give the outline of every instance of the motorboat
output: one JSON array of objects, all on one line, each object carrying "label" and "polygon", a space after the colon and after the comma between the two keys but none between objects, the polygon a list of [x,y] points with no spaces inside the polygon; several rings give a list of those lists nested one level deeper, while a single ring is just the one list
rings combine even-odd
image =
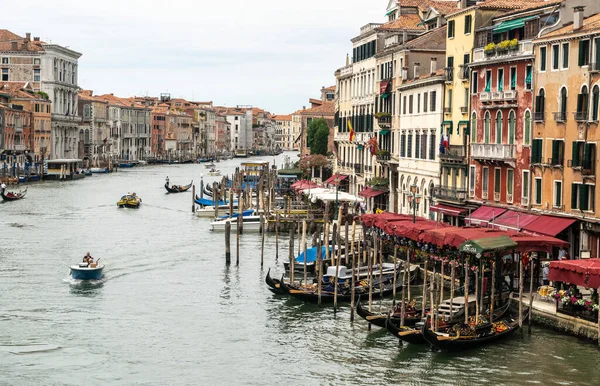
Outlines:
[{"label": "motorboat", "polygon": [[81,263],[74,265],[70,266],[70,272],[73,279],[78,280],[85,280],[83,281],[92,280],[99,280],[102,278],[104,265],[96,263]]},{"label": "motorboat", "polygon": [[134,194],[129,194],[122,196],[120,200],[116,203],[119,208],[137,208],[141,207],[142,199],[135,194],[137,193],[132,193]]},{"label": "motorboat", "polygon": [[[212,205],[204,205],[202,206],[196,206],[195,212],[198,217],[207,218],[214,218],[215,214],[215,207]],[[227,213],[230,209],[229,204],[225,204],[218,206],[219,213]],[[237,201],[234,201],[233,205],[233,209],[235,212],[238,208]]]},{"label": "motorboat", "polygon": [[208,173],[209,176],[219,176],[221,175],[221,171],[220,170],[213,167],[213,168],[210,169]]},{"label": "motorboat", "polygon": [[91,173],[107,173],[109,172],[108,167],[93,167],[89,169]]},{"label": "motorboat", "polygon": [[215,163],[211,161],[210,163],[207,163],[204,165],[206,169],[213,169],[217,166],[214,164]]},{"label": "motorboat", "polygon": [[[239,216],[232,215],[232,217],[226,216],[222,216],[226,218],[220,218],[210,223],[212,231],[224,231],[227,223],[231,223],[231,230],[235,232],[237,229],[237,223],[240,217]],[[261,215],[250,214],[248,215],[242,215],[243,227],[243,231],[256,231],[260,230],[261,222]]]}]

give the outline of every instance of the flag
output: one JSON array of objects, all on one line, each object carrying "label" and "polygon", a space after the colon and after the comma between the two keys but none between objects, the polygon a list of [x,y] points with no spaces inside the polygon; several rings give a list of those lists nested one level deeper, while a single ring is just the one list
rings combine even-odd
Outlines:
[{"label": "flag", "polygon": [[350,119],[347,120],[348,127],[350,131],[349,132],[349,141],[352,142],[353,142],[355,134],[355,133],[352,126]]},{"label": "flag", "polygon": [[440,139],[439,152],[441,154],[445,154],[445,148],[446,150],[445,141],[446,143],[444,135],[442,134]]},{"label": "flag", "polygon": [[294,144],[296,143],[301,139],[302,135],[302,131],[301,131],[298,137],[295,139]]}]

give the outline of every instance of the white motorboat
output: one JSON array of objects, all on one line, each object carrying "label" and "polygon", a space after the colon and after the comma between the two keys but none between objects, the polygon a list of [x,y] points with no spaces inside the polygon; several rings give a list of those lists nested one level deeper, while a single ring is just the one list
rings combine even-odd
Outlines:
[{"label": "white motorboat", "polygon": [[[226,223],[229,222],[231,223],[231,228],[232,232],[237,232],[237,225],[238,217],[231,218],[219,219],[211,222],[211,231],[224,231]],[[261,223],[261,216],[255,215],[250,215],[248,216],[243,216],[243,231],[259,231]]]},{"label": "white motorboat", "polygon": [[221,176],[221,172],[220,170],[215,168],[211,168],[208,173],[209,176]]},{"label": "white motorboat", "polygon": [[217,166],[213,163],[215,162],[209,162],[211,163],[207,163],[204,165],[206,169],[213,169]]},{"label": "white motorboat", "polygon": [[[195,212],[198,217],[207,218],[214,218],[215,216],[215,207],[213,206],[197,206]],[[222,205],[218,207],[219,211],[219,214],[222,215],[229,212],[230,208],[229,205]],[[235,202],[233,207],[234,211],[238,210],[237,202]]]}]

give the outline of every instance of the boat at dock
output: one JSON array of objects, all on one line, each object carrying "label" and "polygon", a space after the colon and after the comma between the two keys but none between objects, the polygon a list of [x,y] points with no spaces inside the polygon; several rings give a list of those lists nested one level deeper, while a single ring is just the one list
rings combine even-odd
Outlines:
[{"label": "boat at dock", "polygon": [[140,207],[143,200],[134,193],[132,194],[128,194],[121,197],[121,199],[117,202],[117,206],[120,208],[132,208],[136,209]]},{"label": "boat at dock", "polygon": [[[249,210],[242,213],[250,213],[241,216],[243,223],[243,231],[259,231],[261,224],[261,216],[253,214],[256,212],[253,210]],[[225,216],[214,221],[210,223],[212,231],[224,231],[225,229],[226,223],[230,222],[232,231],[237,231],[237,223],[240,219],[239,215],[237,216],[231,215],[233,217]]]},{"label": "boat at dock", "polygon": [[[386,321],[389,319],[395,325],[400,325],[402,313],[401,303],[397,304],[393,311],[389,312],[379,312],[379,313],[370,311],[366,308],[363,308],[359,297],[356,307],[356,313],[371,324],[382,328],[386,328]],[[413,326],[422,319],[421,316],[422,310],[413,308],[415,307],[408,302],[405,306],[404,317],[404,326]]]},{"label": "boat at dock", "polygon": [[86,263],[78,263],[80,264],[70,266],[70,273],[73,279],[78,280],[86,281],[91,280],[99,280],[102,278],[104,265],[102,264],[94,263],[90,264]]},{"label": "boat at dock", "polygon": [[109,171],[108,167],[93,167],[89,169],[92,174],[97,174],[108,173]]},{"label": "boat at dock", "polygon": [[128,162],[121,162],[120,164],[119,162],[119,167],[122,168],[132,168],[136,165],[134,163]]}]

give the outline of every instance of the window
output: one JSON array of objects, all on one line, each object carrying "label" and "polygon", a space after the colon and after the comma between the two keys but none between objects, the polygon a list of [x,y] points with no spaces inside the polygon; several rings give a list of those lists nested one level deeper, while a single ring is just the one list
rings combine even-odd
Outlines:
[{"label": "window", "polygon": [[430,137],[429,152],[429,159],[431,160],[435,160],[435,155],[437,146],[436,135],[435,131],[431,131]]},{"label": "window", "polygon": [[590,55],[590,41],[588,40],[582,40],[580,41],[579,42],[578,63],[579,66],[585,66],[589,65]]},{"label": "window", "polygon": [[508,143],[512,145],[515,143],[515,129],[516,119],[515,112],[511,110],[509,114],[509,131],[508,135],[509,135],[508,139]]},{"label": "window", "polygon": [[595,185],[586,185],[579,183],[572,183],[571,202],[571,209],[578,209],[584,211],[593,211],[594,209]]},{"label": "window", "polygon": [[476,167],[475,165],[471,165],[470,167],[469,182],[469,189],[472,191],[474,191],[475,187],[475,183]]},{"label": "window", "polygon": [[539,69],[541,72],[546,71],[546,60],[547,62],[546,54],[547,48],[545,47],[540,47],[539,54],[540,65]]},{"label": "window", "polygon": [[530,111],[526,111],[524,117],[524,145],[530,145],[531,139],[531,115]]},{"label": "window", "polygon": [[449,56],[447,59],[447,67],[451,69],[455,68],[454,67],[454,58],[453,56]]},{"label": "window", "polygon": [[7,57],[2,57],[1,62],[3,64],[9,64],[9,58]]},{"label": "window", "polygon": [[477,116],[476,112],[473,112],[471,116],[470,128],[471,136],[471,140],[473,143],[477,143]]},{"label": "window", "polygon": [[422,133],[421,136],[421,151],[420,153],[421,157],[419,158],[423,159],[427,159],[427,135],[426,133]]},{"label": "window", "polygon": [[9,81],[9,69],[7,68],[2,68],[1,79],[3,81]]},{"label": "window", "polygon": [[494,192],[495,194],[499,194],[500,193],[501,181],[501,169],[499,168],[495,168],[494,171]]},{"label": "window", "polygon": [[517,71],[516,67],[511,67],[510,70],[510,90],[514,90],[516,89],[517,77]]},{"label": "window", "polygon": [[571,166],[574,167],[578,167],[582,166],[583,162],[583,155],[585,147],[585,143],[580,141],[576,141],[572,142],[572,155]]},{"label": "window", "polygon": [[437,92],[435,91],[431,91],[430,94],[430,109],[428,109],[432,112],[435,112],[436,110],[436,96]]},{"label": "window", "polygon": [[490,92],[491,90],[492,72],[491,70],[486,70],[486,79],[485,88],[485,92]]},{"label": "window", "polygon": [[562,207],[562,181],[554,181],[554,187],[553,198],[554,196],[553,203],[553,207],[558,208]]},{"label": "window", "polygon": [[540,89],[538,95],[536,96],[535,109],[536,116],[535,119],[537,121],[542,121],[544,120],[543,115],[544,117],[545,101],[545,93],[544,89]]},{"label": "window", "polygon": [[34,58],[33,64],[36,65],[40,65],[40,59],[38,58]]},{"label": "window", "polygon": [[406,147],[406,134],[403,132],[400,137],[400,157],[405,157]]},{"label": "window", "polygon": [[464,33],[466,34],[470,34],[472,29],[472,15],[466,15],[464,21]]},{"label": "window", "polygon": [[563,87],[560,92],[560,107],[559,116],[557,120],[564,121],[566,120],[567,104],[567,91],[566,87]]},{"label": "window", "polygon": [[534,204],[539,205],[543,204],[542,203],[542,178],[540,177],[535,177],[535,200]]},{"label": "window", "polygon": [[534,164],[541,164],[542,162],[542,155],[543,157],[542,150],[543,140],[541,139],[533,139],[532,143],[531,158],[531,163]]},{"label": "window", "polygon": [[410,95],[409,98],[409,114],[412,114],[413,112],[413,95]]},{"label": "window", "polygon": [[592,121],[598,121],[599,110],[600,94],[600,90],[598,86],[597,85],[593,87],[592,94],[592,115],[591,117]]},{"label": "window", "polygon": [[484,143],[489,143],[490,139],[490,123],[491,119],[490,112],[488,111],[485,112],[484,125]]},{"label": "window", "polygon": [[564,141],[562,140],[553,140],[552,143],[552,157],[549,163],[549,164],[554,166],[559,165],[563,166],[564,154]]},{"label": "window", "polygon": [[588,99],[589,101],[588,95],[588,91],[587,86],[584,85],[582,89],[581,94],[578,94],[577,99],[576,119],[579,120],[583,120],[587,119]]},{"label": "window", "polygon": [[420,152],[421,148],[420,141],[421,137],[419,133],[415,133],[415,153],[414,158],[418,158],[417,159],[421,158]]},{"label": "window", "polygon": [[565,69],[569,67],[569,43],[563,43],[562,46],[562,68]]},{"label": "window", "polygon": [[528,170],[522,172],[522,200],[524,204],[526,204],[525,203],[529,197],[529,183],[530,173]]},{"label": "window", "polygon": [[498,69],[497,86],[497,90],[499,91],[503,91],[504,83],[504,70],[502,69]]},{"label": "window", "polygon": [[507,172],[506,179],[507,191],[507,195],[511,197],[510,201],[512,201],[512,197],[514,193],[514,170],[512,169],[508,169]]},{"label": "window", "polygon": [[34,80],[35,82],[39,82],[40,80],[40,69],[34,69]]},{"label": "window", "polygon": [[502,129],[503,119],[502,114],[499,110],[496,115],[495,137],[495,143],[497,144],[501,144],[502,142]]},{"label": "window", "polygon": [[471,86],[472,84],[471,92],[474,94],[478,93],[478,75],[477,71],[473,71],[472,73],[472,77]]},{"label": "window", "polygon": [[559,56],[560,51],[559,48],[560,48],[558,44],[554,45],[552,45],[552,70],[558,70],[559,68],[560,57]]},{"label": "window", "polygon": [[487,197],[488,190],[489,184],[489,168],[487,167],[483,167],[482,170],[482,195],[485,197]]},{"label": "window", "polygon": [[448,111],[452,111],[452,103],[453,97],[452,99],[453,94],[453,90],[451,89],[449,89],[448,92],[448,96],[447,107]]},{"label": "window", "polygon": [[455,32],[455,22],[454,20],[450,20],[449,22],[448,20],[448,27],[447,34],[448,38],[454,38]]},{"label": "window", "polygon": [[420,113],[421,105],[421,103],[420,94],[416,94],[417,104],[417,113]]},{"label": "window", "polygon": [[531,90],[532,88],[532,67],[531,65],[527,65],[526,69],[525,80],[525,89],[527,90]]},{"label": "window", "polygon": [[407,95],[403,96],[403,115],[406,115],[407,111],[407,96],[405,96]]},{"label": "window", "polygon": [[429,93],[425,92],[423,94],[423,112],[425,112],[425,114],[428,110],[428,102],[427,97],[428,99],[428,94]]},{"label": "window", "polygon": [[407,149],[406,156],[407,158],[411,158],[412,156],[412,138],[413,136],[411,131],[408,135],[407,142]]}]

